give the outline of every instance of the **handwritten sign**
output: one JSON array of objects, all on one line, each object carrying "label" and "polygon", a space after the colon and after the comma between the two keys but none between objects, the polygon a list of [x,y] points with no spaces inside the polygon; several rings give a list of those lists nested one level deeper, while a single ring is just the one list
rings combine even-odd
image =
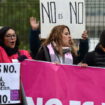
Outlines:
[{"label": "handwritten sign", "polygon": [[3,104],[9,104],[20,103],[20,98],[19,94],[20,86],[20,64],[18,63],[0,63],[0,105]]},{"label": "handwritten sign", "polygon": [[50,0],[40,0],[40,8],[41,24],[41,36],[42,38],[46,38],[49,34],[52,28],[57,25],[66,25],[70,28],[71,34],[73,38],[80,38],[82,33],[85,29],[85,5],[84,0],[52,0],[54,1]]}]

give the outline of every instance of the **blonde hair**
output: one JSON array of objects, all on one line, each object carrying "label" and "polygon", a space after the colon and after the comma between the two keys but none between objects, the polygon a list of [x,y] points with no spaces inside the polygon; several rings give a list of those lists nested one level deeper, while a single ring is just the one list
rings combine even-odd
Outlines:
[{"label": "blonde hair", "polygon": [[[69,28],[65,25],[57,25],[59,26],[55,26],[52,30],[49,36],[42,45],[46,45],[45,46],[53,42],[57,45],[56,46],[55,48],[60,55],[62,55],[62,44],[63,46],[62,34],[65,28],[67,28],[69,32],[70,34],[70,32]],[[70,45],[70,46],[72,50],[71,49],[72,54],[77,55],[76,46],[75,48],[74,42],[71,38]]]}]

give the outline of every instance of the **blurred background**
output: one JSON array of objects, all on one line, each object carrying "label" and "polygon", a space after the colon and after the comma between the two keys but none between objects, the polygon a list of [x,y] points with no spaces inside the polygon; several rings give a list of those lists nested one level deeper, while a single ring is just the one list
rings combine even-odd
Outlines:
[{"label": "blurred background", "polygon": [[29,42],[29,33],[30,29],[29,22],[29,17],[33,16],[37,17],[38,21],[39,19],[39,0],[0,0],[0,26],[10,26],[14,28],[17,32],[17,33],[19,36],[20,41],[21,43],[20,48],[29,49],[28,40]]},{"label": "blurred background", "polygon": [[[20,48],[29,49],[29,43],[28,45],[29,37],[29,32],[30,28],[29,23],[29,17],[34,16],[38,19],[36,20],[40,20],[39,5],[39,0],[0,0],[0,26],[11,26],[15,28],[17,32],[21,41],[21,44]],[[105,28],[105,0],[85,0],[86,6],[86,29],[88,32],[90,39],[90,44],[94,44],[94,45],[98,42],[98,38],[100,34]]]}]

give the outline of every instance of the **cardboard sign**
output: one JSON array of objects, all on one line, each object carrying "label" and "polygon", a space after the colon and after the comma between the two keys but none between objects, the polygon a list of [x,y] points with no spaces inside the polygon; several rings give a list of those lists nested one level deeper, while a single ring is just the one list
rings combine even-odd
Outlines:
[{"label": "cardboard sign", "polygon": [[81,38],[81,35],[85,29],[85,4],[84,0],[52,0],[54,1],[50,0],[40,0],[40,8],[41,24],[41,37],[44,38],[48,37],[48,36],[50,33],[52,28],[57,25],[66,25],[70,28],[71,34],[73,38]]},{"label": "cardboard sign", "polygon": [[0,104],[9,104],[20,103],[20,98],[19,94],[20,88],[20,64],[18,63],[0,63]]}]

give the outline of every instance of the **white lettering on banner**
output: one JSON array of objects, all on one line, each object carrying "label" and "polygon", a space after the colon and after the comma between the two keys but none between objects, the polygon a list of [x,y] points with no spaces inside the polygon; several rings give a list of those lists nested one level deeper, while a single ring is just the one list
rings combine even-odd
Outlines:
[{"label": "white lettering on banner", "polygon": [[61,101],[58,99],[55,98],[48,100],[45,105],[62,105]]},{"label": "white lettering on banner", "polygon": [[81,105],[94,105],[94,102],[85,102]]},{"label": "white lettering on banner", "polygon": [[[44,104],[43,99],[44,98],[37,98],[36,103],[35,105],[64,105],[62,104],[64,103],[60,102],[62,101],[56,98],[52,98],[46,101],[45,104]],[[76,101],[70,100],[69,103],[69,105],[95,105],[95,103],[91,101],[87,101],[83,103],[80,101]],[[100,105],[105,105],[105,103],[101,103]],[[31,101],[33,102],[32,98]]]},{"label": "white lettering on banner", "polygon": [[27,104],[30,105],[35,105],[33,100],[32,97],[26,97]]},{"label": "white lettering on banner", "polygon": [[69,105],[81,105],[81,102],[79,101],[69,101]]},{"label": "white lettering on banner", "polygon": [[43,98],[38,98],[37,101],[37,105],[44,105],[42,104],[43,102]]},{"label": "white lettering on banner", "polygon": [[80,101],[70,101],[70,105],[93,105],[95,104],[92,102],[85,102],[82,104],[81,103]]}]

